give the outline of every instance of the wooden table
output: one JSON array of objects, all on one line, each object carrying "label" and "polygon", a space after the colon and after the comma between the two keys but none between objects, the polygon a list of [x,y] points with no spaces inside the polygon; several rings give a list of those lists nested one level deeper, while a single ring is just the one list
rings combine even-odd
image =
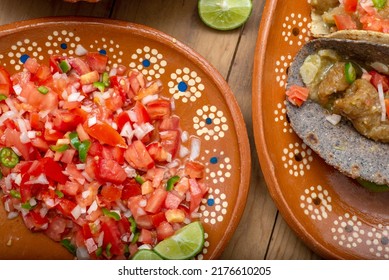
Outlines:
[{"label": "wooden table", "polygon": [[288,226],[277,210],[267,190],[257,156],[253,137],[251,105],[251,85],[255,44],[265,0],[253,0],[253,12],[248,22],[241,28],[233,31],[223,32],[214,30],[207,27],[201,22],[197,12],[197,0],[103,0],[97,4],[81,3],[75,4],[65,3],[60,0],[0,0],[0,25],[16,21],[40,17],[64,15],[89,16],[118,19],[143,24],[160,30],[176,38],[199,53],[218,69],[228,82],[242,110],[247,126],[252,152],[252,169],[251,184],[246,207],[240,223],[233,237],[220,259],[316,259],[320,258],[305,246]]}]

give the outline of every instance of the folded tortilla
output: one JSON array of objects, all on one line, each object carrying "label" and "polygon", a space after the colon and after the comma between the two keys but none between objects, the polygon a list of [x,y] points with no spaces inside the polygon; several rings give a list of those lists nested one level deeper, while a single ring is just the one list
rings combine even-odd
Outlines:
[{"label": "folded tortilla", "polygon": [[[328,164],[331,165],[343,173],[353,178],[360,178],[378,184],[389,184],[389,145],[371,140],[359,134],[349,122],[343,118],[339,124],[333,125],[325,119],[330,113],[320,105],[308,99],[300,108],[287,101],[287,113],[292,127],[299,137]],[[300,75],[300,68],[307,56],[321,49],[332,49],[342,56],[350,59],[361,60],[368,62],[380,62],[389,66],[389,45],[381,44],[369,41],[358,41],[346,39],[320,38],[311,41],[304,45],[295,58],[289,70],[288,74],[287,89],[292,85],[305,86]]]}]

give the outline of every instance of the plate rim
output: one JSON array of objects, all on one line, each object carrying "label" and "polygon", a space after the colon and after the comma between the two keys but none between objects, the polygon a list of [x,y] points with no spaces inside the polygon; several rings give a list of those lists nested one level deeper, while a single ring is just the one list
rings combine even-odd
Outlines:
[{"label": "plate rim", "polygon": [[284,197],[275,173],[274,164],[271,159],[267,148],[262,148],[267,146],[267,140],[264,133],[264,124],[262,110],[262,90],[265,72],[264,67],[265,56],[268,46],[267,41],[269,36],[272,23],[275,19],[275,11],[277,7],[282,0],[268,0],[265,5],[256,43],[254,61],[253,81],[252,90],[252,97],[253,101],[252,105],[254,130],[254,137],[256,149],[260,164],[268,190],[278,210],[288,225],[296,234],[312,251],[326,259],[345,259],[344,257],[331,250],[325,246],[305,230],[304,226],[293,213],[290,208],[288,203]]},{"label": "plate rim", "polygon": [[215,85],[223,97],[223,99],[231,115],[231,118],[235,128],[235,133],[238,145],[239,158],[240,162],[239,171],[240,175],[239,188],[240,190],[237,195],[235,204],[231,214],[231,218],[228,223],[224,233],[219,240],[212,254],[208,255],[209,259],[218,259],[235,232],[238,226],[246,206],[248,193],[250,188],[251,162],[251,152],[246,124],[239,105],[228,83],[216,68],[201,55],[184,43],[172,36],[164,32],[148,26],[123,20],[104,18],[81,16],[49,16],[17,21],[5,24],[0,26],[0,39],[8,35],[44,25],[60,24],[69,25],[76,25],[81,23],[94,24],[101,26],[106,26],[127,32],[134,33],[155,41],[157,39],[161,43],[185,56],[189,60],[197,65]]}]

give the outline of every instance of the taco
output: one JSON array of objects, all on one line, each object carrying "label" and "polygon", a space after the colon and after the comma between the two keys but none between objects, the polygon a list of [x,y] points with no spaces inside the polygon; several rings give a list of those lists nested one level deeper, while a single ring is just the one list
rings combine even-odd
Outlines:
[{"label": "taco", "polygon": [[[389,2],[386,0],[311,0],[310,4],[312,8],[311,16],[312,20],[311,27],[311,32],[314,37],[329,36],[338,36],[336,33],[340,31],[342,32],[338,35],[345,38],[357,37],[366,39],[366,36],[377,36],[381,39],[389,40],[384,35],[383,37],[378,34],[371,35],[371,32],[376,33],[389,33]],[[352,32],[345,31],[343,30],[352,30]]]},{"label": "taco", "polygon": [[304,45],[295,58],[288,72],[287,91],[287,113],[291,126],[297,134],[306,144],[329,164],[333,166],[346,175],[364,182],[371,182],[378,185],[389,185],[389,53],[389,46],[370,42],[328,38],[319,38],[311,41]]}]

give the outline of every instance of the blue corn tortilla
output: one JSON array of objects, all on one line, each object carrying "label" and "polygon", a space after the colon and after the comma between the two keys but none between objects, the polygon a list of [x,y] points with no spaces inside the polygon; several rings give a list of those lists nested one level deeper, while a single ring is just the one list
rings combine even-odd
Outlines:
[{"label": "blue corn tortilla", "polygon": [[[371,140],[363,136],[356,131],[350,122],[344,119],[339,124],[333,125],[325,119],[330,113],[318,104],[308,99],[301,107],[295,106],[288,101],[286,107],[291,126],[299,137],[328,164],[334,167],[346,175],[352,178],[358,178],[379,184],[389,184],[389,145]],[[323,38],[313,40],[304,45],[295,58],[288,72],[287,89],[292,85],[304,86],[299,70],[306,57],[320,49],[332,49],[338,52],[341,56],[361,61],[372,62],[377,61],[389,65],[389,45],[381,44],[368,41],[359,41],[344,39]]]}]

